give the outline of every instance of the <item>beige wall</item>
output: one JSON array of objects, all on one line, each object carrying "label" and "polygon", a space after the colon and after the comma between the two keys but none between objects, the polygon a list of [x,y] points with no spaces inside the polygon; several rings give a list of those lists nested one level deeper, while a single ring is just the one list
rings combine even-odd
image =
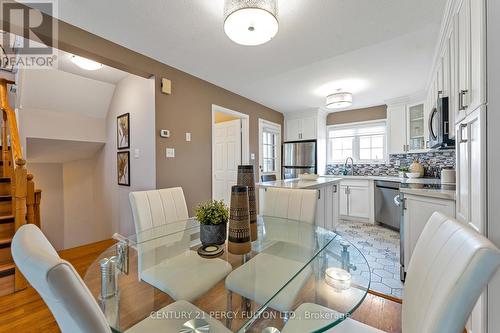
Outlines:
[{"label": "beige wall", "polygon": [[387,105],[380,105],[382,106],[368,107],[370,108],[357,109],[332,113],[328,114],[327,119],[327,125],[345,124],[348,123],[367,121],[383,119],[386,119],[387,115]]},{"label": "beige wall", "polygon": [[42,222],[41,227],[44,233],[54,247],[58,250],[64,249],[64,206],[63,183],[63,165],[60,163],[29,163],[29,170],[34,176],[37,187],[43,189],[41,204],[41,218]]},{"label": "beige wall", "polygon": [[[155,76],[156,154],[156,187],[161,188],[179,186],[183,187],[190,211],[197,203],[211,198],[211,130],[212,104],[214,104],[249,115],[250,145],[250,153],[254,153],[256,157],[251,163],[256,164],[258,160],[258,119],[262,118],[283,125],[283,114],[193,76],[118,45],[66,23],[59,21],[58,32],[58,47],[65,51],[92,59],[100,62],[144,77]],[[165,95],[160,92],[161,77],[172,80],[172,95]],[[165,159],[165,150],[168,146],[176,149],[176,157],[172,159]],[[170,129],[171,137],[167,139],[158,136],[159,129]],[[185,132],[192,132],[192,142],[185,142]],[[45,39],[41,31],[37,37]],[[135,133],[130,133],[133,141]],[[9,23],[15,25],[15,21]]]}]

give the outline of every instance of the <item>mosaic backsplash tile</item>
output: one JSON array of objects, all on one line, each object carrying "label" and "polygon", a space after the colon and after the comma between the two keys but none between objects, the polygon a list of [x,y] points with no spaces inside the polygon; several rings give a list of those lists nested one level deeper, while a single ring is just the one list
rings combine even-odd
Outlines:
[{"label": "mosaic backsplash tile", "polygon": [[[444,167],[448,167],[455,168],[455,150],[444,150],[442,151],[435,151],[424,153],[398,154],[390,155],[388,164],[356,164],[354,170],[354,175],[365,176],[397,176],[400,167],[408,166],[412,163],[414,159],[418,159],[420,163],[424,166],[425,172],[425,177],[440,178],[440,170]],[[329,164],[326,168],[326,175],[341,175],[344,168],[344,164]],[[400,166],[396,166],[396,161],[400,160]]]}]

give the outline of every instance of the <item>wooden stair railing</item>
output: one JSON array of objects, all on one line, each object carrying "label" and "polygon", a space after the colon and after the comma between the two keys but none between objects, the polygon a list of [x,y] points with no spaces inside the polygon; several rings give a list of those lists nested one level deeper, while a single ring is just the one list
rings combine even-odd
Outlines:
[{"label": "wooden stair railing", "polygon": [[[8,98],[8,85],[13,84],[15,82],[0,78],[0,108],[2,112],[2,127],[1,125],[2,152],[0,157],[2,164],[1,170],[2,176],[0,179],[3,184],[10,183],[10,195],[0,195],[3,201],[11,200],[9,208],[8,205],[0,206],[0,236],[3,235],[4,245],[7,244],[10,248],[10,242],[15,232],[23,225],[29,223],[35,224],[40,227],[40,213],[41,191],[35,188],[34,178],[32,174],[28,174],[26,167],[26,161],[23,157],[20,139],[15,112],[10,106]],[[0,278],[7,276],[7,272],[12,272],[12,258],[6,254],[0,257]],[[14,266],[13,292],[26,288],[27,282],[18,269]],[[9,223],[13,223],[13,227],[5,226]],[[2,188],[3,193],[7,193],[6,188]],[[9,271],[2,272],[2,267]],[[0,290],[0,295],[6,291]]]}]

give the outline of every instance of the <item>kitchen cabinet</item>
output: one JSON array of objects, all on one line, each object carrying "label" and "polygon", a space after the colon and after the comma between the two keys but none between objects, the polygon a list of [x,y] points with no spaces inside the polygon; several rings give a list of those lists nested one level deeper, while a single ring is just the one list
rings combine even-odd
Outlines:
[{"label": "kitchen cabinet", "polygon": [[285,141],[289,141],[312,140],[317,139],[317,124],[318,120],[317,117],[304,117],[306,118],[290,119],[285,119]]},{"label": "kitchen cabinet", "polygon": [[399,154],[406,153],[407,148],[406,139],[406,104],[404,103],[398,104],[388,105],[387,110],[387,128],[388,154]]},{"label": "kitchen cabinet", "polygon": [[356,180],[348,179],[341,182],[339,197],[340,195],[340,214],[341,218],[345,219],[366,221],[374,223],[374,198],[373,181],[369,180]]},{"label": "kitchen cabinet", "polygon": [[427,121],[428,115],[425,111],[425,104],[421,102],[414,104],[402,103],[400,104],[388,105],[387,114],[388,154],[402,154],[412,152],[423,151],[426,147],[428,134],[427,127]]},{"label": "kitchen cabinet", "polygon": [[403,233],[402,237],[404,237],[404,261],[405,269],[409,268],[409,263],[414,249],[418,239],[430,217],[431,217],[434,212],[440,212],[448,216],[453,217],[455,216],[455,201],[428,197],[410,194],[404,194],[404,214]]},{"label": "kitchen cabinet", "polygon": [[484,105],[468,116],[460,123],[456,127],[457,149],[457,206],[456,215],[458,220],[468,224],[479,232],[484,234],[486,229],[484,220],[485,210],[486,194],[484,190],[486,182],[485,160],[486,148],[485,132],[481,129],[485,129],[484,119],[485,107]]},{"label": "kitchen cabinet", "polygon": [[328,230],[335,230],[339,222],[339,185],[335,184],[322,187],[318,189],[318,198],[316,214],[316,225],[320,226]]}]

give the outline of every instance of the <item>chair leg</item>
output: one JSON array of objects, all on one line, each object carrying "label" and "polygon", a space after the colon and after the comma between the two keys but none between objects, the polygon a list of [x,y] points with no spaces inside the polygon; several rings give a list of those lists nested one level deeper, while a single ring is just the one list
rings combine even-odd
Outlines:
[{"label": "chair leg", "polygon": [[232,291],[227,290],[227,302],[226,321],[226,327],[231,330],[233,312],[232,309]]}]

